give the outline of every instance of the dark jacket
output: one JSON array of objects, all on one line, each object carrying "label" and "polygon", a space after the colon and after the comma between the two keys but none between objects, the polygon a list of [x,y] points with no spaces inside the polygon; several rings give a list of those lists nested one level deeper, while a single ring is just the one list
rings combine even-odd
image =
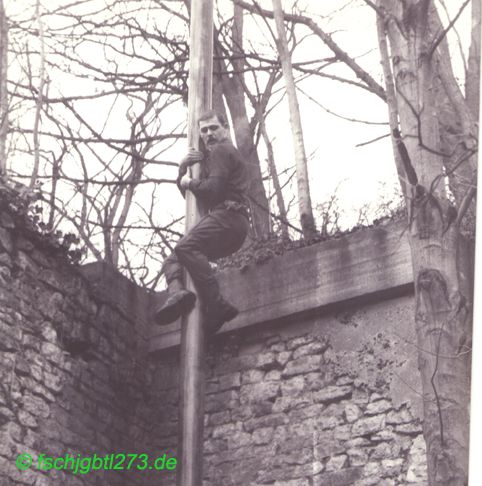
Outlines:
[{"label": "dark jacket", "polygon": [[190,181],[189,189],[201,202],[208,211],[226,201],[235,201],[247,206],[246,192],[248,183],[247,170],[246,165],[244,161],[237,150],[230,141],[227,140],[215,146],[212,151],[208,152],[207,156],[201,164],[201,178]]}]

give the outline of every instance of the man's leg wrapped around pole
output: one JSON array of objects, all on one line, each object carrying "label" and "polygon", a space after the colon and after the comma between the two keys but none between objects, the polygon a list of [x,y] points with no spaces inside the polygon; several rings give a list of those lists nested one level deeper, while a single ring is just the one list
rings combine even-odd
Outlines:
[{"label": "man's leg wrapped around pole", "polygon": [[175,251],[179,261],[189,273],[193,281],[204,308],[205,324],[207,333],[211,334],[217,331],[224,323],[236,317],[239,311],[222,297],[219,286],[209,262],[231,255],[241,247],[247,234],[249,225],[247,218],[240,213],[223,209],[218,209],[203,217],[200,221],[177,245]]},{"label": "man's leg wrapped around pole", "polygon": [[[226,210],[216,210],[202,218],[199,223],[180,240],[176,246],[173,254],[165,262],[163,268],[169,290],[169,283],[179,281],[183,267],[189,272],[204,307],[209,332],[214,332],[225,322],[235,317],[238,313],[236,308],[230,304],[222,297],[219,286],[209,262],[232,254],[242,246],[248,230],[248,220],[242,214]],[[172,294],[174,302],[171,307],[182,312],[182,306],[177,304],[177,296],[181,296],[178,291]],[[172,317],[172,312],[168,309],[167,314]]]},{"label": "man's leg wrapped around pole", "polygon": [[183,270],[181,265],[175,252],[165,260],[162,270],[166,278],[168,297],[162,306],[155,311],[154,318],[158,324],[163,325],[173,322],[184,314],[192,310],[196,300],[196,295],[192,292],[185,289],[183,278]]}]

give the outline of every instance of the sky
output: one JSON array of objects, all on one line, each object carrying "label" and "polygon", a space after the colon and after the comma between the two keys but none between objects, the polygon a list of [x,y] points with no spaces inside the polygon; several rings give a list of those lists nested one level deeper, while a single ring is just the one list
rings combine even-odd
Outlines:
[{"label": "sky", "polygon": [[[368,142],[388,134],[386,104],[376,96],[364,90],[325,78],[311,77],[299,82],[298,98],[300,106],[306,152],[309,157],[309,170],[312,202],[315,210],[335,194],[343,214],[342,224],[347,227],[356,223],[359,209],[368,204],[377,205],[382,200],[391,199],[398,185],[389,136],[372,143]],[[338,0],[334,2],[324,2],[317,0],[284,1],[285,10],[291,10],[295,2],[300,12],[313,18],[326,31],[331,32],[336,42],[359,62],[383,86],[383,80],[377,47],[375,12],[361,0]],[[279,80],[269,109],[277,104],[269,114],[266,121],[269,135],[274,145],[277,168],[280,173],[294,166],[292,138],[283,80]],[[97,100],[83,103],[78,109],[96,129],[104,129],[105,136],[128,137],[130,128],[127,112],[139,113],[141,105],[133,106],[129,111],[127,102],[121,100],[111,109],[112,96],[101,103]],[[161,226],[184,212],[184,203],[175,186],[163,184],[159,193],[157,221]],[[65,95],[94,92],[101,89],[94,80],[58,73],[51,80],[50,93],[58,92]],[[319,39],[309,34],[308,29],[298,29],[300,45],[293,51],[293,62],[327,58],[332,55]],[[260,28],[265,25],[257,16],[245,17],[245,42],[253,44],[261,53],[274,47],[273,39],[267,34],[260,35]],[[24,18],[34,14],[33,0],[6,0],[7,13],[14,18]],[[184,123],[187,113],[186,107],[179,102],[164,113],[161,123],[166,129]],[[79,45],[76,53],[90,62],[102,63],[101,46],[84,43]],[[165,160],[180,161],[187,147],[182,139],[159,157]],[[177,169],[154,166],[146,170],[147,176],[175,178]],[[470,30],[470,19],[467,12],[455,24],[466,46]],[[109,0],[90,0],[81,2],[77,8],[79,14],[99,9]],[[231,0],[217,0],[215,12],[228,15],[232,7]],[[328,73],[353,78],[351,72],[338,62]],[[41,11],[72,3],[65,0],[50,0],[41,4]],[[138,204],[148,207],[151,193],[143,187],[138,192]],[[59,15],[45,27],[57,29],[71,21]],[[452,37],[453,57],[463,80],[460,58],[454,37]],[[174,17],[170,21],[171,31],[182,33],[183,23]],[[81,175],[76,153],[70,154],[73,174]],[[150,65],[141,59],[135,59],[135,70],[150,69]],[[458,10],[461,0],[450,0],[450,16]],[[291,190],[286,190],[285,197],[288,201],[297,188],[292,183]],[[295,205],[290,214],[293,222],[297,224],[297,209]],[[141,0],[132,4],[147,6],[154,4],[149,0]],[[261,7],[271,8],[271,0],[262,0]],[[341,117],[361,120],[375,124],[360,123],[346,120]],[[262,145],[259,151],[262,162],[267,157]],[[154,24],[161,20],[151,17],[142,20]],[[167,3],[173,8],[180,3],[172,1]],[[126,70],[133,66],[121,66]]]},{"label": "sky", "polygon": [[[345,225],[355,224],[358,215],[356,210],[364,205],[390,196],[398,185],[392,156],[390,138],[386,138],[378,142],[361,147],[356,146],[388,133],[386,105],[374,95],[366,91],[330,80],[317,77],[299,82],[298,100],[300,107],[306,152],[309,157],[309,170],[312,202],[315,209],[336,193],[345,216]],[[365,6],[347,8],[343,20],[335,15],[326,28],[336,32],[336,39],[347,52],[356,52],[360,62],[368,71],[378,71],[378,82],[383,84],[376,46],[373,11]],[[273,105],[283,96],[282,103],[267,116],[268,133],[273,142],[278,172],[294,166],[294,155],[291,130],[283,80],[278,83],[278,94],[273,97]],[[328,57],[332,54],[317,37],[309,37],[294,51],[293,62]],[[259,43],[261,50],[267,41],[274,45],[271,39],[259,36],[259,19],[245,18],[245,42]],[[324,14],[319,7],[327,2],[305,1],[306,7],[300,2],[300,10],[307,9],[307,15]],[[379,123],[379,125],[370,125],[348,121],[333,115],[312,101],[309,97],[314,98],[330,111],[345,117]],[[344,66],[337,66],[330,71],[334,74],[348,74]],[[218,0],[218,8],[226,9],[232,4],[229,0]],[[176,147],[172,157],[182,158],[183,147]],[[266,159],[266,151],[261,148],[259,152],[261,160]],[[261,6],[269,8],[271,2],[262,2]],[[331,12],[333,3],[329,2],[327,12]],[[288,6],[294,2],[284,2]],[[296,211],[292,213],[296,219]]]}]

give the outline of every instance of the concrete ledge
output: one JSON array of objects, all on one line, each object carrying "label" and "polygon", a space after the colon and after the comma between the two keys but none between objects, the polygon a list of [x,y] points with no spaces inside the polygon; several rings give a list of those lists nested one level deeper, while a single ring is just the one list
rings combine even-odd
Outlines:
[{"label": "concrete ledge", "polygon": [[[226,297],[241,309],[238,317],[223,327],[221,333],[268,321],[284,320],[292,316],[316,311],[355,299],[382,299],[395,293],[410,291],[413,285],[411,255],[407,237],[403,233],[403,226],[392,224],[386,226],[366,229],[346,236],[289,252],[259,265],[252,264],[247,270],[229,269],[219,275],[220,284]],[[153,352],[179,345],[180,339],[180,321],[161,328],[152,324],[149,338],[149,350]]]}]

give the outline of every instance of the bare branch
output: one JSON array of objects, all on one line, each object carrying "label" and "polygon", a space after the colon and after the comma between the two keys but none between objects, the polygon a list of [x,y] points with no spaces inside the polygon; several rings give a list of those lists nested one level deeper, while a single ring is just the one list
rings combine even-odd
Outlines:
[{"label": "bare branch", "polygon": [[[285,14],[285,20],[305,25],[311,29],[335,54],[338,60],[346,64],[355,74],[359,78],[369,87],[371,91],[386,102],[386,97],[384,89],[373,79],[371,75],[367,72],[343,50],[333,40],[331,36],[323,31],[311,18],[300,15],[289,14]],[[240,5],[247,10],[254,13],[259,14],[259,10],[252,5],[242,0],[234,0],[234,2]],[[265,9],[259,9],[263,16],[273,18],[273,12]]]},{"label": "bare branch", "polygon": [[471,0],[465,0],[461,7],[456,15],[443,31],[433,40],[432,44],[428,53],[428,57],[431,58],[438,46],[456,22]]}]

